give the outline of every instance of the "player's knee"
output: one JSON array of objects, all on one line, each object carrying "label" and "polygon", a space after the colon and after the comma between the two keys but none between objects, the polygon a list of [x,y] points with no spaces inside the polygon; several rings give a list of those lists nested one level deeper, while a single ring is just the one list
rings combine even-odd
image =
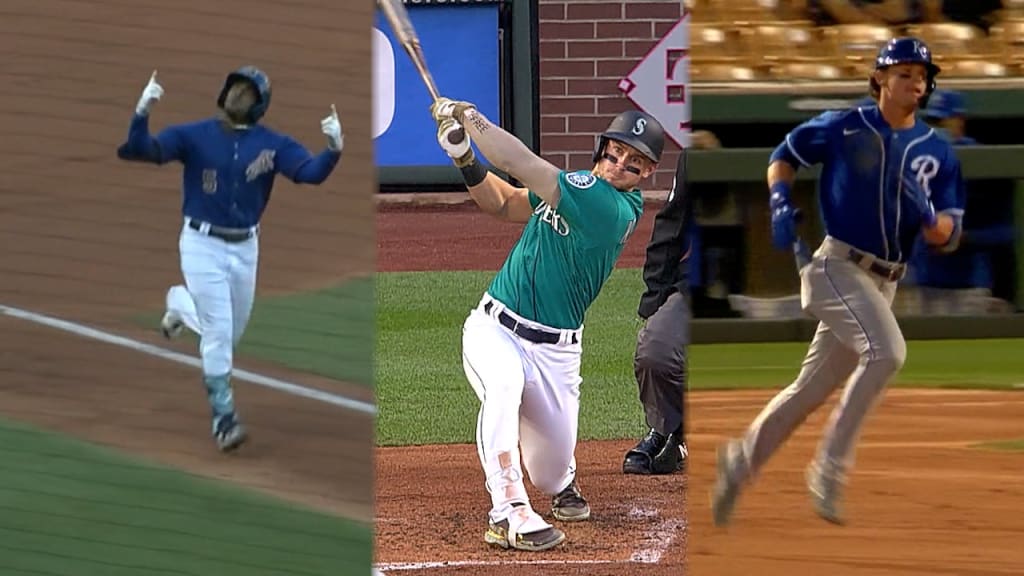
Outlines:
[{"label": "player's knee", "polygon": [[558,469],[546,470],[528,470],[529,476],[532,483],[536,488],[546,494],[553,495],[565,488],[565,484],[569,481],[566,474],[568,463],[565,466]]},{"label": "player's knee", "polygon": [[634,363],[636,369],[642,371],[648,371],[664,373],[685,372],[686,364],[685,355],[681,349],[669,342],[662,340],[647,340],[640,343],[637,348]]},{"label": "player's knee", "polygon": [[898,341],[890,343],[873,351],[870,361],[884,371],[888,373],[895,374],[901,370],[906,360],[906,346],[904,341],[901,339]]}]

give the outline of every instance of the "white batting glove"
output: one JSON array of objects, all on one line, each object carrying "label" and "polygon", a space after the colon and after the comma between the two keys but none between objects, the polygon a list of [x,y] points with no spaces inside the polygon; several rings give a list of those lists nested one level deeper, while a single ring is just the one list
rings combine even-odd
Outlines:
[{"label": "white batting glove", "polygon": [[343,149],[344,141],[344,136],[338,115],[334,103],[331,106],[331,114],[323,119],[321,123],[322,132],[327,136],[328,146],[331,150],[339,152]]},{"label": "white batting glove", "polygon": [[152,105],[162,97],[164,90],[156,81],[157,71],[154,70],[149,80],[142,93],[136,107],[136,114],[142,116],[147,116]]},{"label": "white batting glove", "polygon": [[469,102],[452,100],[443,96],[433,103],[430,109],[432,115],[437,122],[440,122],[447,118],[454,119],[459,122],[463,122],[465,113],[470,109],[476,109],[475,105]]},{"label": "white batting glove", "polygon": [[461,168],[469,165],[474,161],[475,155],[471,147],[471,142],[462,125],[452,118],[445,118],[439,124],[437,138],[438,142],[447,155],[451,158],[456,166]]}]

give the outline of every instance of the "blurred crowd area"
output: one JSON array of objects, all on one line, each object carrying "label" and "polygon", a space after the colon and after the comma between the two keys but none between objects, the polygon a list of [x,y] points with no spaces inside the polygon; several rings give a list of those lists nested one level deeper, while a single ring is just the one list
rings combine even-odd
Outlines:
[{"label": "blurred crowd area", "polygon": [[[963,92],[948,87],[972,80],[975,89],[1006,89],[1009,80],[1024,76],[1024,0],[685,0],[691,15],[690,75],[695,84],[739,86],[758,94],[757,83],[783,83],[792,94],[807,93],[807,83],[862,82],[865,96],[852,106],[874,106],[865,86],[879,48],[895,35],[913,35],[926,40],[942,70],[940,89],[933,94],[920,117],[956,146],[971,146],[988,143],[970,132],[967,98]],[[1011,182],[968,181],[962,247],[952,255],[937,255],[920,243],[909,263],[894,309],[900,314],[979,314],[1020,312],[1022,303],[1017,302],[1017,266],[1014,189]],[[697,316],[791,317],[801,315],[798,294],[760,298],[744,294],[746,238],[741,223],[724,226],[700,224],[692,231],[691,288]],[[756,130],[731,131],[729,125],[703,126],[696,117],[690,147],[700,149],[767,144],[754,136],[762,132],[777,143],[792,126],[761,122]],[[725,185],[703,184],[693,187],[698,199],[698,213],[727,192]]]},{"label": "blurred crowd area", "polygon": [[730,82],[864,79],[869,73],[879,46],[895,35],[912,35],[922,38],[931,47],[935,60],[943,69],[943,78],[1000,78],[1024,76],[1024,0],[684,0],[691,15],[690,76],[694,82]]}]

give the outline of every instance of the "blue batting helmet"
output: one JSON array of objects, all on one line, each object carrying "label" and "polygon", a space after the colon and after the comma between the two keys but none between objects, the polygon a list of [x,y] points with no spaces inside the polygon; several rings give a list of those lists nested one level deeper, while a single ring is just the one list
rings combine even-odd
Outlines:
[{"label": "blue batting helmet", "polygon": [[239,80],[249,81],[256,89],[258,100],[249,110],[249,121],[255,123],[266,113],[271,101],[271,83],[269,77],[262,71],[254,66],[244,66],[228,74],[217,101],[218,106],[223,108],[226,96],[232,84]]},{"label": "blue batting helmet", "polygon": [[[941,71],[940,67],[933,63],[931,51],[927,45],[920,39],[912,37],[898,37],[891,40],[879,50],[875,63],[875,70],[881,70],[897,64],[921,64],[925,66],[927,73],[927,81],[925,93],[919,101],[919,107],[924,108],[927,104],[929,98],[936,88],[936,77]],[[870,80],[871,94],[876,97],[880,91],[880,87],[872,76]]]}]

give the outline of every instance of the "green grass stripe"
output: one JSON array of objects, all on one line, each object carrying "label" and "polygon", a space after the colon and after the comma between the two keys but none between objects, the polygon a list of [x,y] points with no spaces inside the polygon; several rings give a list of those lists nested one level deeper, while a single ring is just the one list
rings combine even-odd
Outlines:
[{"label": "green grass stripe", "polygon": [[1004,451],[1017,452],[1024,452],[1024,439],[1019,439],[1015,440],[1009,440],[986,442],[976,444],[972,446],[976,448]]},{"label": "green grass stripe", "polygon": [[372,557],[372,528],[285,502],[250,490],[126,458],[109,450],[0,420],[0,573],[99,575],[104,574],[231,574],[315,576],[366,572]]},{"label": "green grass stripe", "polygon": [[[377,396],[379,411],[377,438],[380,445],[473,442],[478,403],[464,376],[461,361],[462,325],[469,311],[476,305],[493,276],[493,272],[414,272],[378,274],[377,282]],[[580,439],[631,438],[643,433],[644,427],[632,365],[638,322],[635,309],[643,286],[639,269],[617,269],[586,317],[582,374]],[[1024,340],[909,341],[907,363],[892,385],[896,387],[920,387],[1008,389],[1024,375]],[[796,376],[810,342],[696,345],[689,349],[690,390],[777,389],[788,385]]]}]

